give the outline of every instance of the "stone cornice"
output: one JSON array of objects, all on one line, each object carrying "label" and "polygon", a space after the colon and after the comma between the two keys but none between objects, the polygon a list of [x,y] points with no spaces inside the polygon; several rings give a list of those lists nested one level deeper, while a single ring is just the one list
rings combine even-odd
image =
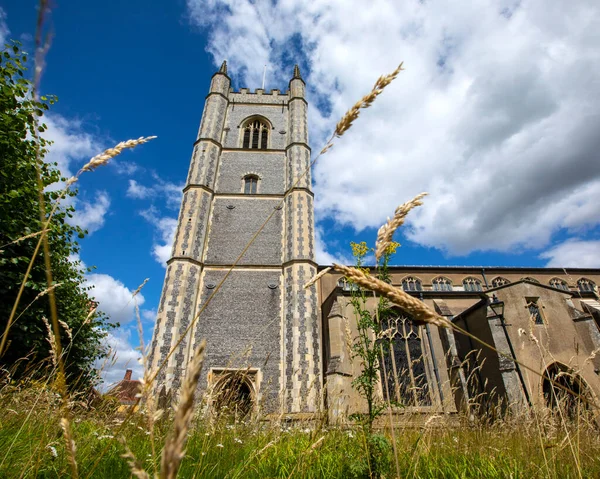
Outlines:
[{"label": "stone cornice", "polygon": [[222,144],[219,142],[211,138],[203,137],[199,137],[193,144],[193,146],[195,146],[201,142],[203,141],[207,141],[212,143],[219,147],[221,150],[222,148]]},{"label": "stone cornice", "polygon": [[[286,267],[295,264],[304,264],[308,263],[316,268],[318,265],[316,262],[308,259],[293,259],[282,263],[282,267]],[[307,282],[309,278],[308,277]]]},{"label": "stone cornice", "polygon": [[308,152],[312,151],[309,145],[305,142],[292,142],[288,144],[285,149],[286,151],[290,148],[294,146],[303,146],[305,147],[310,151]]},{"label": "stone cornice", "polygon": [[186,193],[188,190],[193,189],[200,189],[205,191],[210,194],[214,194],[214,191],[210,188],[205,185],[200,184],[196,184],[190,183],[185,186],[182,193]]},{"label": "stone cornice", "polygon": [[208,92],[210,93],[206,95],[205,100],[208,100],[210,96],[216,95],[221,97],[227,101],[229,103],[229,98],[220,92]]}]

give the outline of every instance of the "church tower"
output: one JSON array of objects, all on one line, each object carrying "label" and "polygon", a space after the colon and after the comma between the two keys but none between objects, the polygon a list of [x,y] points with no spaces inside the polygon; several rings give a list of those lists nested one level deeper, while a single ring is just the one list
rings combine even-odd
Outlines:
[{"label": "church tower", "polygon": [[[236,407],[260,408],[264,412],[296,413],[317,411],[321,406],[322,368],[321,327],[316,285],[304,290],[303,285],[316,274],[313,203],[310,172],[305,84],[296,65],[287,92],[240,89],[233,92],[225,61],[219,71],[213,75],[192,157],[183,196],[172,253],[168,265],[151,346],[150,363],[153,370],[163,365],[157,377],[157,387],[177,395],[191,355],[203,338],[207,341],[206,358],[199,386],[216,408],[225,404],[224,391],[237,402]],[[246,246],[262,227],[251,246]],[[196,323],[186,332],[197,315]]]}]

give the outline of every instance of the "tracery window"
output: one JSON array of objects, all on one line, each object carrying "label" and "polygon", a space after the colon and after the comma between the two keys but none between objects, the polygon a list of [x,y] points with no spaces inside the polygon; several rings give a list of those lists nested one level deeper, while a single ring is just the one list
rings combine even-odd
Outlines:
[{"label": "tracery window", "polygon": [[268,143],[268,132],[269,128],[267,124],[257,119],[248,122],[244,128],[243,133],[243,148],[262,149],[267,149]]},{"label": "tracery window", "polygon": [[507,279],[502,277],[497,277],[492,280],[492,287],[498,287],[503,286],[510,283],[511,282]]},{"label": "tracery window", "polygon": [[549,283],[552,287],[559,289],[566,290],[564,291],[569,291],[569,287],[567,282],[559,278],[552,278]]},{"label": "tracery window", "polygon": [[544,324],[540,309],[537,298],[526,298],[527,302],[527,307],[529,311],[530,317],[534,323],[542,325]]},{"label": "tracery window", "polygon": [[477,292],[481,292],[482,290],[482,285],[481,281],[477,279],[472,277],[468,277],[463,280],[463,284],[465,292],[466,291]]},{"label": "tracery window", "polygon": [[403,278],[402,284],[403,290],[406,291],[422,291],[422,286],[421,281],[417,278],[412,277],[408,277],[404,279]]},{"label": "tracery window", "polygon": [[432,283],[434,292],[435,291],[452,291],[452,285],[451,281],[447,278],[443,277],[438,277],[433,279]]},{"label": "tracery window", "polygon": [[592,281],[586,278],[581,278],[582,279],[579,279],[577,285],[578,283],[579,290],[582,292],[592,292],[594,291],[595,283]]},{"label": "tracery window", "polygon": [[338,280],[337,285],[337,286],[342,288],[345,291],[351,291],[356,290],[358,289],[358,285],[349,281],[344,277],[343,277]]},{"label": "tracery window", "polygon": [[244,193],[247,194],[257,194],[258,177],[254,175],[248,175],[244,177]]},{"label": "tracery window", "polygon": [[384,398],[406,406],[427,406],[432,404],[430,389],[426,372],[426,364],[423,352],[421,327],[414,324],[412,320],[403,314],[397,317],[388,318],[382,321],[382,328],[383,332],[378,342],[383,343],[383,363],[381,367],[382,386]]},{"label": "tracery window", "polygon": [[540,283],[537,279],[530,277],[524,277],[520,279],[525,280],[526,280],[531,282],[540,284]]}]

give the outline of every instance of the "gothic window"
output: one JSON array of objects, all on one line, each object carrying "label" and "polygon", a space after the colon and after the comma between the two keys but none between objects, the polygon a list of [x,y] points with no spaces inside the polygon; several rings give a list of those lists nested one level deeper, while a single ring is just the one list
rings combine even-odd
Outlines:
[{"label": "gothic window", "polygon": [[468,277],[463,280],[463,284],[464,288],[465,291],[476,292],[481,292],[482,290],[482,285],[481,281],[477,279],[472,277]]},{"label": "gothic window", "polygon": [[267,149],[268,143],[268,132],[269,128],[267,124],[259,120],[255,119],[248,122],[245,126],[243,132],[243,148],[262,149]]},{"label": "gothic window", "polygon": [[348,291],[357,290],[359,286],[354,283],[349,282],[345,277],[343,277],[338,280],[337,285],[339,287],[341,287],[344,291]]},{"label": "gothic window", "polygon": [[531,320],[536,324],[543,325],[544,323],[538,302],[538,298],[526,298],[527,304],[527,308],[528,308]]},{"label": "gothic window", "polygon": [[529,281],[531,282],[540,284],[540,283],[537,279],[530,277],[524,277],[520,279],[523,280]]},{"label": "gothic window", "polygon": [[421,282],[419,279],[412,277],[408,277],[404,279],[403,278],[402,284],[403,290],[406,291],[422,291],[422,287]]},{"label": "gothic window", "polygon": [[377,340],[383,347],[383,363],[380,370],[382,381],[383,394],[385,399],[407,406],[428,406],[432,404],[421,337],[421,327],[416,325],[407,317],[403,315],[402,316],[385,319],[382,325],[383,335]]},{"label": "gothic window", "polygon": [[569,291],[569,287],[566,281],[563,280],[559,278],[552,278],[549,283],[552,287],[559,289],[566,290],[564,291]]},{"label": "gothic window", "polygon": [[502,277],[497,277],[492,280],[492,287],[498,287],[503,286],[510,283],[511,282],[507,279]]},{"label": "gothic window", "polygon": [[442,277],[438,277],[432,280],[432,282],[434,291],[452,291],[452,284],[448,278]]},{"label": "gothic window", "polygon": [[594,291],[595,283],[592,281],[586,278],[580,278],[577,283],[579,290],[582,292],[592,292]]},{"label": "gothic window", "polygon": [[244,193],[247,194],[257,194],[258,177],[254,175],[248,175],[244,177]]}]

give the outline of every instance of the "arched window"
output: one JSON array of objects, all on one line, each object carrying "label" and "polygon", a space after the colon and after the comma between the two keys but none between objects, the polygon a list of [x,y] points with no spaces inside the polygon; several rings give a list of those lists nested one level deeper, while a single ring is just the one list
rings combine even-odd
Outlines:
[{"label": "arched window", "polygon": [[258,178],[256,175],[248,175],[244,177],[244,193],[247,194],[256,194],[257,192]]},{"label": "arched window", "polygon": [[538,298],[526,298],[527,302],[527,307],[529,311],[530,317],[534,322],[536,324],[543,325],[544,323],[538,302]]},{"label": "arched window", "polygon": [[438,277],[433,279],[432,283],[434,292],[435,291],[452,291],[452,285],[451,281],[447,278],[443,277]]},{"label": "arched window", "polygon": [[496,288],[497,287],[503,286],[510,283],[511,282],[507,279],[502,277],[497,277],[492,280],[492,287]]},{"label": "arched window", "polygon": [[569,287],[567,282],[559,278],[552,278],[549,283],[552,287],[563,290],[568,291],[569,291]]},{"label": "arched window", "polygon": [[269,126],[265,123],[257,119],[249,121],[244,127],[243,132],[243,148],[262,149],[267,149],[268,143],[268,134]]},{"label": "arched window", "polygon": [[537,279],[530,277],[524,277],[520,279],[535,283],[540,284],[540,283]]},{"label": "arched window", "polygon": [[345,291],[349,291],[356,290],[358,289],[358,285],[354,283],[349,282],[345,277],[343,277],[338,280],[337,285],[337,286],[341,288]]},{"label": "arched window", "polygon": [[403,290],[406,291],[422,291],[422,287],[421,282],[419,279],[412,277],[408,277],[404,279],[403,278],[402,284]]},{"label": "arched window", "polygon": [[579,290],[582,292],[592,292],[594,291],[595,283],[592,281],[586,278],[580,278],[577,283]]},{"label": "arched window", "polygon": [[380,370],[382,382],[384,398],[408,406],[430,406],[432,402],[426,370],[426,359],[423,353],[421,326],[416,325],[406,314],[395,317],[382,319],[382,329],[385,333],[381,335],[377,342],[386,342],[388,346],[383,348],[383,364]]},{"label": "arched window", "polygon": [[543,375],[542,389],[546,403],[550,408],[561,408],[572,419],[579,417],[583,411],[588,409],[593,400],[589,388],[582,378],[566,366],[560,363],[554,363],[546,369]]},{"label": "arched window", "polygon": [[464,288],[465,291],[476,292],[481,292],[482,290],[482,285],[481,281],[477,279],[472,277],[468,277],[463,280],[463,284]]}]

